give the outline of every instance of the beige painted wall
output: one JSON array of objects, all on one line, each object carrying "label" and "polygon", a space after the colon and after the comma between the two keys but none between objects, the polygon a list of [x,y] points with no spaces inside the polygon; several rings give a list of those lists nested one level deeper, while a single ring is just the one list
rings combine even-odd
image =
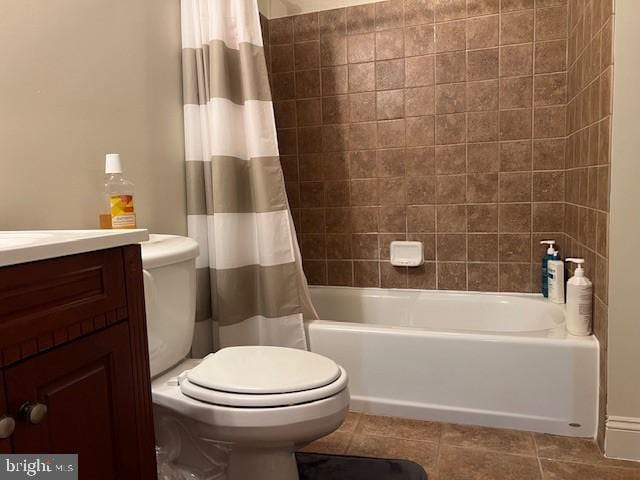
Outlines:
[{"label": "beige painted wall", "polygon": [[258,7],[261,14],[268,18],[269,18],[270,12],[270,6],[271,0],[258,0]]},{"label": "beige painted wall", "polygon": [[97,228],[105,152],[118,152],[122,154],[126,175],[136,183],[139,225],[158,232],[186,233],[181,90],[179,0],[1,0],[0,5],[0,229],[69,228]]},{"label": "beige painted wall", "polygon": [[[640,2],[633,0],[618,0],[616,4],[614,50],[614,94],[612,148],[611,195],[609,317],[608,417],[606,446],[607,454],[616,457],[634,458],[640,461],[640,376],[637,369],[640,364],[640,308],[638,301],[640,262],[640,250],[637,245],[640,234],[640,190],[638,186],[640,179],[640,138],[638,124],[640,116],[640,95],[637,87],[640,82],[640,65],[638,61],[637,46],[640,42],[640,31],[637,26],[637,20],[640,16]],[[620,423],[620,418],[632,420],[630,424]],[[637,431],[625,427],[635,427]]]}]

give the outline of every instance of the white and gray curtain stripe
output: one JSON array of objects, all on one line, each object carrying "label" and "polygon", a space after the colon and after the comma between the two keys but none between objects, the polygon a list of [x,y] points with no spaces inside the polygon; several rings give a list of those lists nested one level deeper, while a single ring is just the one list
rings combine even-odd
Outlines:
[{"label": "white and gray curtain stripe", "polygon": [[196,262],[198,271],[197,321],[207,321],[212,317],[217,322],[220,346],[255,344],[276,345],[307,348],[302,313],[314,315],[301,265],[299,249],[287,200],[279,157],[273,109],[256,0],[182,0],[183,77],[188,231],[200,244],[200,254]]}]

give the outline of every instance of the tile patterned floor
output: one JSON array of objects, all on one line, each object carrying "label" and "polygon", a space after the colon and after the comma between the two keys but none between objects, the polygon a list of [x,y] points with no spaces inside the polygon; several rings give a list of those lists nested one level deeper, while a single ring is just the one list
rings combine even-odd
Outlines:
[{"label": "tile patterned floor", "polygon": [[640,463],[627,462],[607,459],[602,456],[594,442],[588,440],[509,430],[418,421],[350,412],[346,420],[339,430],[307,446],[304,451],[324,453],[347,454],[375,457],[408,459],[422,465],[428,473],[430,480],[640,480]]}]

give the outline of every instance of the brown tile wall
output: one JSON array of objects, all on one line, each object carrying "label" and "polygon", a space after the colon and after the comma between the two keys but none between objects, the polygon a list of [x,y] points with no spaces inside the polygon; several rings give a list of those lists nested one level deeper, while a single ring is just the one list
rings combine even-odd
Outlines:
[{"label": "brown tile wall", "polygon": [[568,83],[566,192],[565,229],[567,236],[566,256],[584,256],[586,261],[586,274],[594,283],[594,330],[601,343],[601,402],[599,444],[603,445],[606,397],[608,298],[608,248],[609,202],[610,186],[609,181],[613,59],[612,55],[613,0],[569,0]]},{"label": "brown tile wall", "polygon": [[[316,284],[502,291],[537,291],[539,283],[540,238],[564,238],[567,15],[567,0],[389,0],[384,2],[269,20],[273,95],[286,185],[300,239],[305,269],[310,283]],[[407,239],[423,241],[427,261],[422,268],[394,268],[387,262],[390,241]]]}]

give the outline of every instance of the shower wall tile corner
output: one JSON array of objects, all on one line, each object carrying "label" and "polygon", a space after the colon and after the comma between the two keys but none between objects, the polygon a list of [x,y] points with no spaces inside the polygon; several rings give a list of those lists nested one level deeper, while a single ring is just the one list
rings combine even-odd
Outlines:
[{"label": "shower wall tile corner", "polygon": [[604,446],[604,431],[606,416],[607,384],[608,276],[608,241],[610,185],[609,181],[612,102],[613,48],[613,0],[570,0],[569,5],[567,64],[567,105],[566,126],[567,130],[565,226],[567,240],[566,255],[585,257],[587,275],[594,282],[594,332],[600,342],[600,414],[597,440],[602,450]]}]

